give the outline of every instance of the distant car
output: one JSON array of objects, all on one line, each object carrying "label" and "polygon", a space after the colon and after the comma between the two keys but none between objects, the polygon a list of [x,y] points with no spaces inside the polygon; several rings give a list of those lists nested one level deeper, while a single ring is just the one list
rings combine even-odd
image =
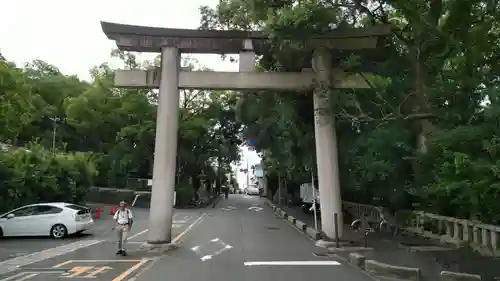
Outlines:
[{"label": "distant car", "polygon": [[246,190],[246,194],[249,195],[259,195],[260,193],[259,194],[259,189],[257,188],[252,187],[248,187]]},{"label": "distant car", "polygon": [[71,234],[80,233],[84,231],[89,230],[93,227],[94,223],[89,208],[69,203],[41,203],[39,204],[27,205],[4,214],[0,216],[0,236],[51,236],[52,238],[61,239]]}]

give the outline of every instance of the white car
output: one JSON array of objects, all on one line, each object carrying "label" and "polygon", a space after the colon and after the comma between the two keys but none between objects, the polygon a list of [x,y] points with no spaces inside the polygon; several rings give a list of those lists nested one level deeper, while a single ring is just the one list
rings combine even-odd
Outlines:
[{"label": "white car", "polygon": [[70,234],[79,233],[91,229],[94,224],[89,208],[69,203],[41,203],[39,204],[27,205],[4,214],[0,216],[0,236],[50,236],[58,239],[63,238]]},{"label": "white car", "polygon": [[249,195],[259,195],[259,189],[254,187],[250,187],[246,189],[246,194]]}]

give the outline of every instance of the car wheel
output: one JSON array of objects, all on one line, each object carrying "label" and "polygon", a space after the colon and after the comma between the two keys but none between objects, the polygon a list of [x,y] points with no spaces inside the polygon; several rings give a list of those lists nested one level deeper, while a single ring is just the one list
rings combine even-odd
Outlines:
[{"label": "car wheel", "polygon": [[56,224],[51,228],[50,235],[52,238],[59,239],[66,237],[68,232],[66,227],[64,225],[60,224]]}]

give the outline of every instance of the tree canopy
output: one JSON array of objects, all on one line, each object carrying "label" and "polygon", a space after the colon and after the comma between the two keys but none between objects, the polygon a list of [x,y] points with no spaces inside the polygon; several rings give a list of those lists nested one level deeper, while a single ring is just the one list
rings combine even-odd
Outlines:
[{"label": "tree canopy", "polygon": [[[259,69],[266,71],[297,71],[310,66],[310,51],[300,43],[311,36],[328,30],[384,24],[391,26],[392,35],[384,41],[378,51],[346,54],[332,49],[332,55],[340,66],[349,71],[369,70],[377,75],[369,80],[371,88],[348,90],[328,89],[339,143],[341,186],[344,199],[384,205],[395,208],[419,208],[447,215],[476,219],[495,223],[500,219],[497,201],[500,195],[499,182],[498,140],[499,40],[499,1],[466,0],[462,1],[430,0],[405,1],[401,0],[302,0],[298,1],[254,0],[220,0],[216,8],[200,7],[202,29],[229,29],[264,30],[270,39],[269,47],[259,60]],[[314,149],[314,119],[311,93],[297,92],[266,92],[258,95],[246,94],[238,101],[237,116],[245,125],[245,133],[254,136],[257,150],[261,153],[271,188],[276,189],[278,175],[284,176],[291,187],[310,180],[307,168],[315,165],[315,160],[311,153]]]},{"label": "tree canopy", "polygon": [[[68,183],[38,181],[30,176],[30,171],[36,170],[48,177],[52,171],[42,168],[77,152],[93,165],[86,183],[83,193],[92,185],[105,187],[138,188],[137,182],[131,179],[151,179],[152,175],[156,121],[157,90],[140,90],[118,89],[113,87],[114,71],[106,62],[89,70],[93,81],[83,81],[74,76],[64,75],[54,66],[37,59],[21,68],[5,60],[0,62],[0,142],[14,147],[30,147],[31,151],[23,149],[13,149],[0,155],[1,164],[10,172],[5,172],[6,187],[19,191],[19,173],[25,174],[24,189],[37,193],[54,194],[41,198],[36,196],[28,197],[23,201],[14,201],[9,206],[36,200],[63,199],[47,189],[67,190]],[[208,192],[217,191],[231,179],[226,176],[231,170],[230,164],[238,161],[241,125],[236,119],[234,108],[238,97],[232,92],[182,91],[181,98],[178,156],[178,174],[177,179],[178,201],[190,201],[200,187],[200,179],[208,185]],[[158,64],[159,60],[139,62],[135,55],[113,50],[111,56],[121,58],[127,68],[145,68]],[[193,58],[185,58],[182,64],[195,68],[203,67]],[[41,157],[48,160],[45,164],[36,162],[32,157]],[[23,165],[32,160],[29,170]],[[54,147],[56,154],[49,153]],[[34,150],[32,141],[37,143]],[[147,184],[145,180],[140,185]]]},{"label": "tree canopy", "polygon": [[[500,219],[499,142],[500,3],[493,0],[389,0],[220,0],[216,8],[202,7],[200,29],[236,29],[264,31],[270,39],[257,65],[260,71],[297,71],[310,66],[311,51],[302,44],[309,37],[328,30],[384,24],[391,26],[392,35],[384,39],[377,51],[344,52],[331,50],[337,66],[351,72],[368,71],[376,74],[368,79],[369,89],[328,89],[338,140],[342,192],[344,200],[380,204],[393,208],[417,208],[448,215],[497,223]],[[0,173],[3,184],[0,196],[5,200],[14,194],[20,199],[8,204],[13,205],[39,198],[44,194],[55,194],[50,198],[79,197],[90,186],[131,187],[130,178],[151,178],[153,156],[157,91],[112,88],[114,70],[106,63],[91,68],[92,81],[86,81],[61,73],[56,67],[38,59],[24,66],[17,66],[0,54],[0,141],[22,149],[12,149],[0,155]],[[262,92],[257,94],[222,91],[183,91],[181,97],[177,189],[188,201],[204,182],[216,190],[229,179],[225,176],[239,159],[238,147],[247,136],[252,136],[257,150],[261,155],[271,191],[277,190],[278,178],[284,179],[291,193],[310,178],[308,170],[315,165],[314,116],[311,92]],[[120,58],[127,68],[147,68],[158,65],[159,57],[152,61],[139,61],[134,54],[112,50],[112,56]],[[205,68],[188,57],[182,64],[195,68]]]}]

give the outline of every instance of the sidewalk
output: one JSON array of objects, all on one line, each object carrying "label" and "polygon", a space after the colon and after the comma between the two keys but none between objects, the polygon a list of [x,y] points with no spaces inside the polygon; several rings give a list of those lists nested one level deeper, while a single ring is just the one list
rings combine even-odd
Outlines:
[{"label": "sidewalk", "polygon": [[[400,266],[411,267],[420,269],[425,280],[439,280],[439,275],[441,271],[447,271],[458,272],[481,275],[483,280],[500,280],[500,259],[482,256],[466,247],[458,248],[420,237],[414,236],[383,236],[372,233],[368,238],[368,246],[374,250],[359,252],[367,258],[393,265]],[[314,226],[313,214],[304,214],[299,207],[291,207],[281,206],[280,208],[301,220],[310,226]],[[352,237],[352,233],[347,232],[344,236],[348,240],[358,240],[361,246],[360,236]],[[348,258],[350,251],[337,251],[336,254],[344,258]],[[321,225],[320,220],[318,222],[318,229]],[[343,229],[349,229],[348,224]]]}]

